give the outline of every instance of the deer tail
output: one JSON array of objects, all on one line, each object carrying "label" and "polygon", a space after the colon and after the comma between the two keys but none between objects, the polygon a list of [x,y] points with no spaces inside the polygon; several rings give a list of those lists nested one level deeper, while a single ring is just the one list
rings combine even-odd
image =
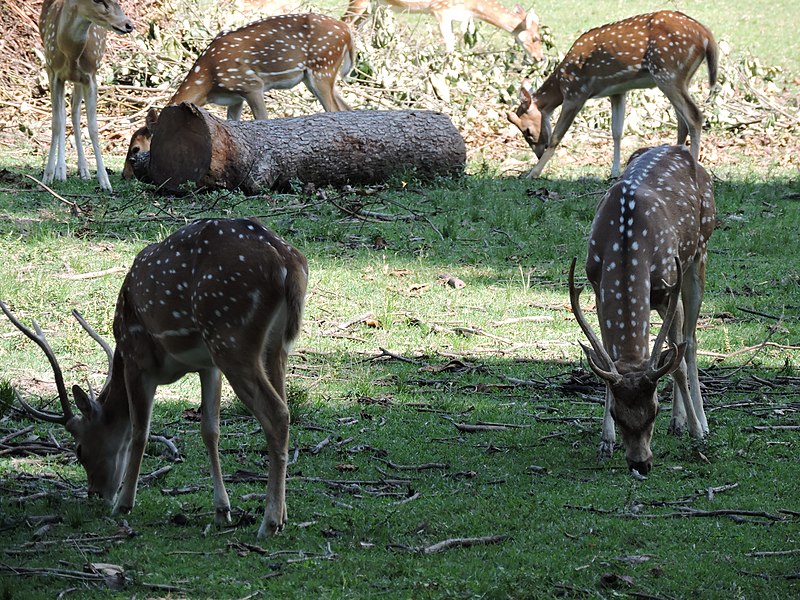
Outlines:
[{"label": "deer tail", "polygon": [[706,46],[705,57],[708,69],[709,87],[713,89],[716,85],[718,72],[719,48],[711,32],[709,30],[707,39],[708,41]]},{"label": "deer tail", "polygon": [[287,345],[291,345],[298,336],[300,331],[307,285],[308,278],[307,265],[304,261],[301,268],[294,272],[289,274],[286,280],[286,293],[287,313],[286,326],[284,334],[284,340]]}]

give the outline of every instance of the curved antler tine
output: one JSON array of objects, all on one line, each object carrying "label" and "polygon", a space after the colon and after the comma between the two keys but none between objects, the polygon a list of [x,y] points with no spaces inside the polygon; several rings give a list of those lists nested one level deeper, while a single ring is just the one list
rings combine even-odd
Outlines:
[{"label": "curved antler tine", "polygon": [[586,320],[580,305],[579,297],[583,289],[583,286],[576,288],[574,281],[574,274],[576,263],[576,258],[573,258],[569,272],[569,287],[570,299],[573,313],[579,325],[589,341],[596,356],[605,363],[603,371],[611,374],[618,375],[614,362],[608,354],[604,347]]},{"label": "curved antler tine", "polygon": [[108,374],[106,380],[106,384],[110,378],[113,365],[113,358],[114,352],[110,345],[91,327],[78,310],[74,309],[72,312],[73,315],[86,332],[100,345],[106,354],[108,363]]},{"label": "curved antler tine", "polygon": [[19,403],[28,414],[35,418],[43,421],[65,425],[71,417],[43,411],[36,409],[30,405],[24,400],[19,392],[14,387],[13,391]]},{"label": "curved antler tine", "polygon": [[665,314],[661,328],[656,338],[651,356],[649,362],[650,371],[657,371],[664,343],[671,327],[676,312],[681,290],[683,276],[681,263],[679,257],[675,256],[677,272],[677,279],[676,283],[670,290],[670,295],[667,310]]},{"label": "curved antler tine", "polygon": [[63,374],[53,351],[46,339],[46,337],[36,321],[32,321],[35,333],[21,323],[10,310],[4,302],[0,300],[0,308],[14,326],[41,348],[46,356],[54,373],[55,382],[64,414],[60,416],[33,409],[23,401],[23,405],[32,415],[45,421],[66,424],[73,415],[63,378]]}]

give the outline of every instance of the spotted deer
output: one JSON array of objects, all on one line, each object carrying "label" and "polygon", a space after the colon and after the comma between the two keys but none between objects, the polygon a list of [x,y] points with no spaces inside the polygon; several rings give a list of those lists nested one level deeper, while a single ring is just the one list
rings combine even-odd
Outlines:
[{"label": "spotted deer", "polygon": [[[436,18],[447,53],[454,53],[455,39],[452,28],[452,21],[466,22],[474,17],[510,33],[532,59],[540,61],[544,58],[539,29],[539,18],[532,9],[527,12],[519,5],[515,5],[513,9],[508,9],[496,0],[381,0],[395,9],[415,13],[432,14]],[[359,24],[369,6],[371,0],[350,0],[342,20],[353,25]]]},{"label": "spotted deer", "polygon": [[63,413],[56,414],[35,409],[19,397],[25,409],[36,418],[64,425],[75,439],[77,457],[87,473],[89,493],[112,502],[114,514],[129,512],[134,506],[140,468],[149,432],[154,396],[158,386],[176,381],[191,371],[199,374],[201,385],[201,435],[210,459],[216,522],[222,526],[230,522],[230,503],[223,481],[218,451],[221,383],[221,374],[259,422],[267,440],[269,463],[266,508],[258,537],[276,534],[286,523],[285,482],[288,454],[289,418],[285,389],[287,355],[300,330],[308,273],[306,257],[253,219],[217,219],[198,221],[181,228],[161,242],[144,248],[137,256],[121,286],[112,327],[117,345],[114,350],[75,312],[83,328],[104,347],[109,359],[109,374],[98,398],[76,386],[71,389],[80,414],[73,414],[60,367],[54,353],[35,320],[33,332],[22,324],[2,301],[0,307],[12,323],[44,351],[53,369]]},{"label": "spotted deer", "polygon": [[[685,143],[687,135],[691,136],[691,152],[695,159],[699,159],[702,114],[688,93],[688,84],[702,62],[707,61],[710,88],[717,82],[718,48],[711,32],[702,24],[680,12],[662,11],[636,16],[590,30],[580,36],[557,67],[534,92],[524,82],[520,91],[521,102],[516,110],[507,112],[507,119],[521,131],[525,140],[537,156],[539,162],[526,174],[530,178],[539,176],[586,101],[592,98],[608,96],[611,102],[614,155],[611,173],[615,178],[620,173],[620,144],[623,131],[626,94],[631,89],[658,87],[671,102],[677,115],[679,145]],[[562,107],[555,128],[551,130],[550,116],[558,106]]]},{"label": "spotted deer", "polygon": [[[233,31],[220,33],[200,55],[167,105],[174,105],[186,102],[200,106],[209,103],[227,106],[227,119],[240,120],[245,101],[256,119],[267,119],[267,110],[263,94],[269,89],[289,89],[303,82],[328,112],[351,110],[336,89],[336,75],[345,76],[352,69],[356,53],[349,26],[341,21],[319,14],[305,13],[273,16],[249,24]],[[159,112],[152,108],[148,113],[145,126],[133,132],[122,175],[126,179],[133,177],[133,160],[137,153],[148,151]]]},{"label": "spotted deer", "polygon": [[[691,437],[701,440],[708,432],[696,362],[696,326],[704,291],[708,239],[716,226],[712,178],[684,146],[662,146],[634,152],[620,179],[608,191],[598,206],[589,237],[586,273],[594,291],[601,336],[599,340],[582,313],[579,298],[582,288],[577,288],[574,281],[575,259],[569,271],[570,300],[574,315],[591,346],[582,345],[591,370],[606,383],[606,397],[599,457],[610,458],[615,443],[615,421],[622,435],[628,467],[644,475],[650,471],[653,457],[650,444],[659,407],[656,390],[659,379],[671,372],[673,380],[673,398],[670,431],[678,435],[688,426]],[[649,340],[651,310],[658,310],[663,322],[650,355]]]},{"label": "spotted deer", "polygon": [[135,28],[116,0],[44,0],[39,18],[39,29],[44,48],[44,55],[51,96],[51,141],[43,178],[44,184],[66,180],[66,112],[65,89],[66,81],[74,84],[71,111],[71,117],[80,177],[87,180],[91,177],[82,145],[80,116],[81,102],[85,103],[89,134],[96,162],[97,176],[101,189],[111,192],[112,188],[101,154],[97,121],[97,91],[96,72],[105,51],[106,35],[107,30],[120,34],[129,34]]}]

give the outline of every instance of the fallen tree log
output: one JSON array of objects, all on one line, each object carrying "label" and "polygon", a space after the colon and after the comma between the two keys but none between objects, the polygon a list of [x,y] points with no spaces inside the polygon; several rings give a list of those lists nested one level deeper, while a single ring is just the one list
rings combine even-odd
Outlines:
[{"label": "fallen tree log", "polygon": [[463,173],[466,156],[464,140],[446,115],[431,111],[360,111],[321,113],[300,117],[250,121],[221,120],[191,103],[163,108],[155,127],[149,152],[136,157],[133,170],[138,179],[151,182],[168,192],[180,192],[189,181],[204,189],[240,189],[248,194],[284,188],[291,182],[311,183],[317,186],[380,183],[395,175],[411,172],[422,179]]}]

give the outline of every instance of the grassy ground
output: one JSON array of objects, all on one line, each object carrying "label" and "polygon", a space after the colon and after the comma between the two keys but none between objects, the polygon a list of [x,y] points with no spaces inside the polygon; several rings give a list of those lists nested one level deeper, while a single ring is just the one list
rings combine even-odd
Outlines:
[{"label": "grassy ground", "polygon": [[[195,377],[159,389],[152,433],[173,439],[184,460],[174,465],[157,442],[149,446],[142,474],[169,471],[141,483],[135,510],[126,520],[111,518],[105,504],[85,497],[85,475],[73,457],[70,438],[62,429],[33,423],[10,405],[0,408],[0,598],[113,597],[473,598],[610,597],[790,598],[798,596],[800,467],[796,458],[800,379],[800,260],[796,242],[800,221],[796,148],[789,144],[760,147],[756,138],[720,130],[704,136],[704,158],[714,176],[719,225],[711,240],[707,290],[699,328],[700,362],[711,435],[703,445],[668,435],[669,391],[665,385],[653,446],[656,467],[645,481],[629,476],[620,451],[607,463],[596,462],[603,390],[583,361],[566,291],[566,271],[572,256],[582,257],[595,204],[609,186],[610,142],[600,140],[600,160],[586,160],[583,136],[574,131],[541,180],[527,181],[498,175],[496,163],[473,160],[467,178],[426,183],[393,181],[384,189],[243,197],[233,192],[169,199],[113,177],[115,196],[98,195],[95,182],[73,180],[54,186],[62,197],[83,207],[81,218],[25,176],[40,177],[41,155],[18,143],[0,155],[0,294],[26,323],[36,317],[59,356],[68,383],[103,384],[105,357],[68,315],[76,307],[108,339],[120,282],[137,251],[195,217],[255,215],[308,255],[312,275],[303,333],[290,360],[289,386],[293,421],[287,498],[290,522],[283,534],[262,543],[254,537],[263,512],[265,445],[256,424],[226,386],[223,393],[222,460],[234,509],[234,528],[214,529],[210,479],[197,421],[199,390]],[[50,369],[41,353],[2,319],[0,326],[0,374],[41,405],[55,396]],[[775,24],[774,36],[759,36],[760,3],[751,3],[748,15],[696,2],[671,3],[723,33],[754,41],[765,61],[798,42]],[[535,7],[561,41],[594,24],[652,8],[652,3],[597,2],[578,14],[571,5],[542,2]],[[482,544],[433,552],[436,543],[453,538],[485,538]],[[109,575],[79,572],[98,562],[122,568],[124,579]],[[503,430],[464,433],[455,424],[505,423]],[[460,290],[441,284],[441,273],[463,280]],[[593,301],[585,294],[583,307],[594,320]],[[108,162],[119,173],[119,152]],[[787,3],[770,12],[797,10]]]}]

